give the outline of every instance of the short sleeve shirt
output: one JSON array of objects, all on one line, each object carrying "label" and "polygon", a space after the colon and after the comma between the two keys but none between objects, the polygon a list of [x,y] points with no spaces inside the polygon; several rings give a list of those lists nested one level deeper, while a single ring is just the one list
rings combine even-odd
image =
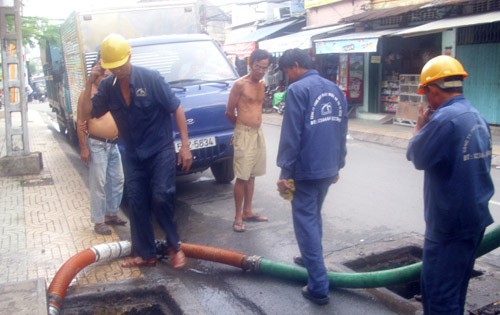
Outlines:
[{"label": "short sleeve shirt", "polygon": [[118,127],[120,136],[124,139],[127,154],[132,158],[143,160],[173,144],[173,122],[172,115],[180,105],[180,101],[174,94],[159,72],[138,66],[132,66],[130,77],[130,105],[127,105],[121,91],[119,83],[114,74],[101,81],[97,92],[92,99],[93,106],[92,117],[99,117],[110,111]]}]

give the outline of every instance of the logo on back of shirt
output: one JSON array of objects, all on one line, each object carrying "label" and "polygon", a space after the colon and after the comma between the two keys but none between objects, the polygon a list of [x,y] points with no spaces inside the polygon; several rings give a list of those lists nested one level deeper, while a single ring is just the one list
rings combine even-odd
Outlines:
[{"label": "logo on back of shirt", "polygon": [[147,92],[145,88],[139,88],[137,89],[136,90],[136,97],[145,97],[147,96]]},{"label": "logo on back of shirt", "polygon": [[310,114],[310,125],[315,125],[330,121],[339,122],[342,120],[342,106],[339,98],[333,93],[329,92],[326,92],[319,95],[314,102]]}]

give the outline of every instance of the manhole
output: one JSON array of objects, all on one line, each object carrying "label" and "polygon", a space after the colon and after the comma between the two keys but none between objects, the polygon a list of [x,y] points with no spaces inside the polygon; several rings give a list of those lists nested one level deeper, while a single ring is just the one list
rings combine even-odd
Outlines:
[{"label": "manhole", "polygon": [[50,174],[46,174],[33,178],[28,179],[24,179],[20,181],[22,187],[32,187],[36,186],[53,185],[54,183],[52,178]]},{"label": "manhole", "polygon": [[[345,266],[357,272],[367,272],[392,269],[409,265],[422,261],[422,248],[415,246],[407,246],[405,247],[399,248],[376,254],[371,255],[344,263]],[[417,280],[412,282],[400,285],[388,286],[387,289],[408,300],[420,295],[420,281]],[[482,272],[474,270],[473,269],[472,278],[482,275]]]},{"label": "manhole", "polygon": [[62,315],[107,315],[111,314],[122,315],[170,315],[179,313],[179,308],[163,286],[153,287],[140,287],[132,288],[126,285],[122,286],[119,285],[114,287],[100,288],[98,292],[77,293],[67,296],[63,304]]},{"label": "manhole", "polygon": [[473,311],[469,311],[469,315],[496,315],[500,314],[500,300],[485,306]]}]

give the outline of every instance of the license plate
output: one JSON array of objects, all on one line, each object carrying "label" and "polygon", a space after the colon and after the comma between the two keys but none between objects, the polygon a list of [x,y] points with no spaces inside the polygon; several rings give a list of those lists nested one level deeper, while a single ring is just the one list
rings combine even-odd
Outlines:
[{"label": "license plate", "polygon": [[[190,150],[194,150],[199,149],[216,146],[216,141],[215,137],[202,137],[200,138],[196,138],[190,139],[189,143],[190,147]],[[181,146],[181,142],[179,141],[175,141],[175,150],[177,154],[180,150]]]}]

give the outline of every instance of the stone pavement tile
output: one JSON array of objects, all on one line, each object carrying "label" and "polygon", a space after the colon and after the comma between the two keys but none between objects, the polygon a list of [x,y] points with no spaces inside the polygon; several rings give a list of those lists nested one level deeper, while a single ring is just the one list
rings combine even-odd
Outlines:
[{"label": "stone pavement tile", "polygon": [[[30,150],[42,152],[42,156],[44,168],[40,174],[15,177],[0,177],[0,269],[0,283],[16,282],[44,278],[48,285],[62,265],[74,255],[92,246],[104,243],[115,242],[120,240],[113,227],[111,236],[97,235],[93,230],[93,224],[90,220],[89,195],[87,185],[69,160],[51,131],[38,112],[30,112],[28,125],[30,136]],[[118,261],[99,262],[84,268],[73,280],[73,284],[90,284],[98,282],[123,280],[143,276],[138,268],[127,269],[121,267]],[[5,135],[0,132],[0,139],[5,143]],[[5,121],[0,119],[0,125]]]}]

